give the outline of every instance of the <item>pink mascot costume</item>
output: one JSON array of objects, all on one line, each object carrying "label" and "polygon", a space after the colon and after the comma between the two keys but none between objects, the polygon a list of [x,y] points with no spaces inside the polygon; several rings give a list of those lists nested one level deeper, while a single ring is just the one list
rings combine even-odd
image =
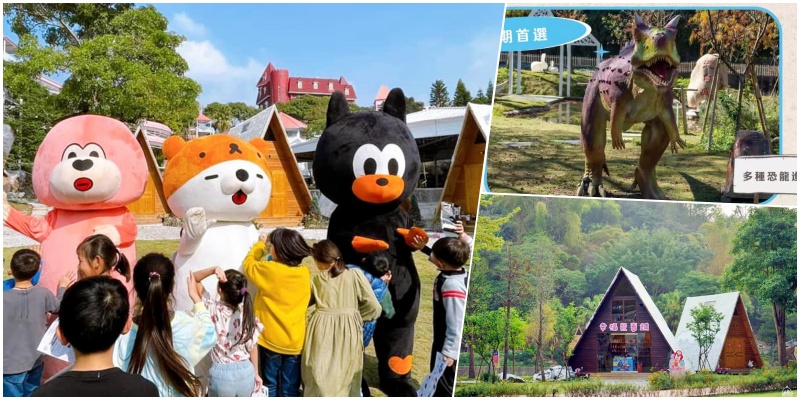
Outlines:
[{"label": "pink mascot costume", "polygon": [[[92,234],[103,234],[109,237],[133,265],[136,260],[135,243],[137,228],[133,215],[125,206],[138,200],[143,195],[148,176],[148,168],[142,151],[129,128],[121,122],[107,117],[92,115],[83,115],[65,119],[54,126],[42,142],[35,157],[32,176],[34,191],[39,201],[54,208],[43,218],[27,216],[9,206],[4,197],[4,225],[41,243],[43,269],[38,285],[49,289],[55,294],[59,278],[68,271],[77,269],[78,261],[76,250],[79,243]],[[45,365],[45,379],[65,366],[58,360],[47,358]],[[129,290],[133,301],[132,281],[126,283],[124,277],[112,270],[112,275],[123,282]]]}]

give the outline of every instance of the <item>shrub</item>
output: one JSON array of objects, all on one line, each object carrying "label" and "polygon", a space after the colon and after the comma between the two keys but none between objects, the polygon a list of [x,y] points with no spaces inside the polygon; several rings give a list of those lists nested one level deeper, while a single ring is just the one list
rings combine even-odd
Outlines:
[{"label": "shrub", "polygon": [[671,375],[666,371],[660,371],[652,374],[648,380],[648,384],[651,390],[665,390],[673,388],[673,381]]}]

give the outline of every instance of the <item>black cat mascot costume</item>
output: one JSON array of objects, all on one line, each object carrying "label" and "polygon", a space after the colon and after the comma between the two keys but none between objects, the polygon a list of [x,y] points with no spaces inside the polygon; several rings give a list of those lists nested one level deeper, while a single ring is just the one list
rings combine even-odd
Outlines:
[{"label": "black cat mascot costume", "polygon": [[416,396],[416,389],[410,384],[415,322],[418,314],[420,293],[420,278],[412,257],[411,241],[416,234],[428,240],[423,230],[411,226],[411,216],[399,206],[411,196],[417,184],[421,163],[417,145],[405,122],[405,97],[402,90],[396,88],[389,93],[382,111],[368,111],[351,113],[345,97],[339,92],[334,93],[329,102],[326,127],[319,140],[313,165],[314,178],[321,192],[338,205],[330,218],[327,238],[337,243],[346,263],[360,265],[365,255],[380,250],[390,257],[392,277],[389,287],[396,313],[390,320],[382,316],[377,323],[374,340],[379,365],[380,387],[389,396]]}]

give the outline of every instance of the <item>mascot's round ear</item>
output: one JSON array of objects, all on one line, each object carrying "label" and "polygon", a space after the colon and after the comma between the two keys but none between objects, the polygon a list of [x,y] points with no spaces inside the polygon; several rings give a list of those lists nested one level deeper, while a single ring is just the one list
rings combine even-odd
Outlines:
[{"label": "mascot's round ear", "polygon": [[163,142],[162,149],[164,154],[167,160],[173,159],[187,142],[181,137],[177,135],[172,135]]},{"label": "mascot's round ear", "polygon": [[391,90],[386,99],[383,106],[383,112],[395,117],[405,122],[406,120],[406,100],[403,91],[399,88],[395,88]]},{"label": "mascot's round ear", "polygon": [[334,124],[338,121],[350,114],[349,105],[343,93],[338,91],[331,96],[328,107],[327,114],[326,128]]},{"label": "mascot's round ear", "polygon": [[264,162],[268,156],[269,150],[269,146],[267,141],[261,138],[252,138],[249,143],[253,145],[258,151],[262,153],[263,158]]}]

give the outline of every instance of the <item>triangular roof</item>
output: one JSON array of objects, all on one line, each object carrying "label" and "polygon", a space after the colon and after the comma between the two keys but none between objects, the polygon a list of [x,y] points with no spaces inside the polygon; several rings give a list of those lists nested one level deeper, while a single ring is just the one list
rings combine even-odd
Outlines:
[{"label": "triangular roof", "polygon": [[[164,193],[163,184],[163,179],[162,174],[151,146],[143,128],[143,124],[140,124],[134,133],[135,138],[141,147],[145,155],[145,159],[148,166],[149,173],[153,180],[154,185],[159,198],[164,208],[165,212],[172,213]],[[158,123],[148,121],[147,123],[154,124]]]},{"label": "triangular roof", "polygon": [[280,118],[284,128],[289,129],[306,129],[307,125],[301,121],[285,113],[279,112]]},{"label": "triangular roof", "polygon": [[[488,141],[489,125],[489,121],[492,111],[492,106],[468,103],[464,112],[464,116],[460,133],[457,140],[453,154],[451,158],[450,171],[454,171],[454,166],[461,164],[467,155],[465,151],[461,151],[463,144],[471,144],[476,142],[477,135],[481,135],[484,141]],[[441,210],[441,203],[456,190],[456,186],[459,178],[448,172],[442,193],[432,221],[438,221]],[[478,129],[467,129],[470,127],[475,127]],[[481,193],[476,193],[477,197]]]},{"label": "triangular roof", "polygon": [[[585,330],[588,330],[595,318],[598,311],[611,295],[611,289],[618,280],[622,277],[626,278],[634,289],[634,290],[661,333],[673,351],[679,349],[678,344],[667,323],[646,290],[638,277],[624,267],[620,267],[591,317],[586,326]],[[576,348],[580,343],[587,335],[582,335],[574,347]]]},{"label": "triangular roof", "polygon": [[684,359],[688,370],[696,372],[698,368],[699,346],[687,325],[692,322],[691,310],[701,304],[711,305],[719,312],[723,314],[723,318],[720,324],[720,329],[716,336],[708,354],[709,365],[714,368],[718,365],[725,341],[734,316],[737,306],[741,307],[745,324],[745,330],[746,338],[750,343],[757,359],[753,362],[762,366],[762,361],[757,346],[750,322],[739,291],[712,295],[692,297],[686,299],[682,315],[675,336],[680,349],[684,355]]},{"label": "triangular roof", "polygon": [[375,98],[376,101],[386,100],[387,96],[388,98],[389,91],[388,87],[386,85],[382,85],[379,89],[379,90]]},{"label": "triangular roof", "polygon": [[292,161],[283,166],[292,189],[296,196],[301,209],[304,213],[308,213],[311,209],[312,199],[310,192],[301,173],[295,157],[288,142],[285,128],[282,122],[276,107],[274,104],[250,118],[238,124],[229,130],[228,134],[242,139],[248,141],[253,138],[260,138],[268,140],[267,136],[270,129],[273,132],[276,151],[285,155],[286,159]]},{"label": "triangular roof", "polygon": [[200,113],[196,119],[196,121],[203,122],[210,122],[211,120],[210,118],[201,113]]}]

